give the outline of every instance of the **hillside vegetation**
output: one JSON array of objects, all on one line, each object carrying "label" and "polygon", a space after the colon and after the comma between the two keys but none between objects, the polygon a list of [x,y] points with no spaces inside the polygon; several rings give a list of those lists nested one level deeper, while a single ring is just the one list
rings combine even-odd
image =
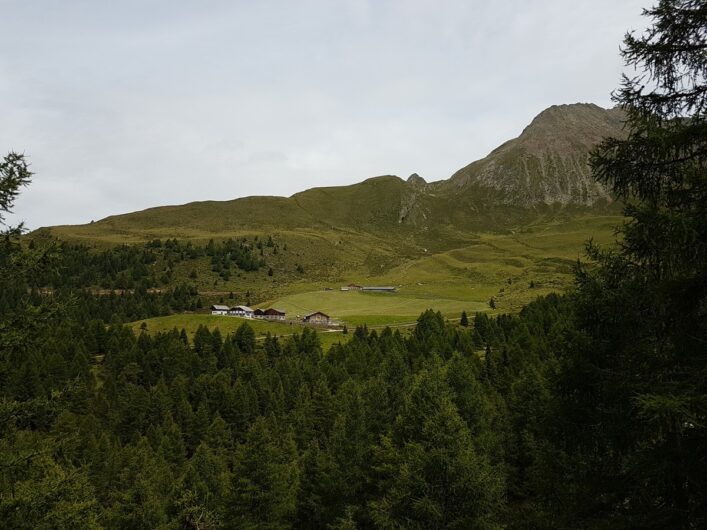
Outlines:
[{"label": "hillside vegetation", "polygon": [[[48,235],[99,249],[121,244],[138,244],[171,238],[201,246],[231,238],[251,246],[263,265],[255,270],[233,270],[225,275],[207,256],[170,263],[168,281],[153,287],[167,288],[186,283],[198,290],[204,305],[229,298],[239,303],[280,305],[295,313],[325,309],[335,317],[386,317],[394,313],[405,320],[430,307],[454,317],[462,310],[490,310],[489,303],[493,297],[499,310],[517,310],[537,296],[566,287],[571,281],[571,270],[589,238],[611,245],[619,210],[603,187],[591,178],[587,162],[589,150],[604,136],[622,136],[622,112],[585,104],[554,106],[540,113],[518,138],[505,143],[484,158],[458,171],[449,180],[429,183],[417,174],[405,180],[395,176],[373,177],[355,185],[315,188],[286,197],[249,197],[227,201],[210,201],[162,207],[111,217],[85,225],[52,227],[35,231],[34,236]],[[351,303],[358,297],[323,292],[325,288],[335,289],[348,282],[394,285],[399,289],[391,300],[365,299],[363,304]],[[160,278],[166,264],[158,260],[153,267]],[[265,240],[275,241],[277,246],[254,247]]]}]

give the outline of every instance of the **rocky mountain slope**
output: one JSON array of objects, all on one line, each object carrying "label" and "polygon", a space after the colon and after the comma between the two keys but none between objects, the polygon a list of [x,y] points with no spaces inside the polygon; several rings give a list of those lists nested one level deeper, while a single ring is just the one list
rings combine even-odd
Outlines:
[{"label": "rocky mountain slope", "polygon": [[494,189],[500,192],[500,201],[507,204],[530,207],[540,204],[552,204],[592,206],[598,202],[611,200],[607,191],[592,178],[587,162],[590,150],[605,136],[621,137],[624,133],[623,128],[624,113],[619,109],[605,109],[593,104],[554,105],[540,113],[523,131],[520,136],[501,145],[484,158],[474,162],[456,172],[441,188],[447,191],[473,190],[479,187]]}]

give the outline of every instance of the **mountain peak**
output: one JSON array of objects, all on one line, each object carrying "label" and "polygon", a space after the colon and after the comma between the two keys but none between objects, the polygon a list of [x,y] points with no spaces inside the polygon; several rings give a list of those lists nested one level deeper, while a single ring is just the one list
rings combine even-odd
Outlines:
[{"label": "mountain peak", "polygon": [[535,151],[560,150],[558,151],[590,150],[608,134],[619,134],[623,124],[624,114],[620,109],[605,109],[595,104],[589,103],[577,103],[575,104],[554,105],[540,112],[522,132],[518,138],[525,147]]},{"label": "mountain peak", "polygon": [[594,103],[590,103],[576,102],[578,103],[562,104],[554,104],[538,113],[531,123],[540,120],[560,116],[576,115],[582,113],[600,113],[605,112],[608,110]]},{"label": "mountain peak", "polygon": [[564,105],[554,105],[539,113],[517,138],[507,141],[484,158],[469,165],[455,173],[448,181],[448,185],[456,189],[482,187],[500,192],[502,203],[528,207],[540,204],[575,204],[589,206],[601,200],[611,200],[610,195],[592,176],[588,163],[589,153],[604,137],[623,137],[624,112],[619,109],[605,109],[590,102]]},{"label": "mountain peak", "polygon": [[412,173],[408,178],[406,182],[411,185],[415,187],[424,187],[427,183],[425,179],[420,176],[416,173]]}]

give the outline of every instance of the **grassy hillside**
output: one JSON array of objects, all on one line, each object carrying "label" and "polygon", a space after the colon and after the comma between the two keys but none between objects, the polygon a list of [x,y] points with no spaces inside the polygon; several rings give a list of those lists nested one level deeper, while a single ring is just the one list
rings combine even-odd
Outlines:
[{"label": "grassy hillside", "polygon": [[[154,267],[171,267],[169,282],[196,286],[205,305],[218,302],[279,306],[294,315],[320,310],[353,323],[404,323],[430,307],[454,318],[462,311],[492,310],[488,303],[493,298],[497,311],[515,311],[538,296],[565,288],[572,283],[572,268],[590,237],[603,244],[613,243],[613,226],[621,221],[617,207],[591,178],[586,165],[587,152],[604,136],[621,134],[622,113],[585,104],[552,107],[539,115],[517,138],[502,145],[485,158],[457,172],[451,179],[429,184],[415,174],[405,181],[395,176],[374,177],[354,185],[311,189],[288,197],[250,197],[227,201],[196,202],[180,206],[166,206],[107,218],[87,225],[50,227],[36,232],[97,247],[172,238],[204,244],[210,239],[247,238],[248,245],[271,238],[277,245],[256,250],[266,265],[255,271],[235,270],[229,277],[219,275],[208,258],[179,261],[173,264],[157,263]],[[339,292],[338,287],[349,282],[394,285],[398,291],[390,296]]]},{"label": "grassy hillside", "polygon": [[[289,295],[276,300],[272,305],[293,315],[303,316],[309,312],[322,311],[346,323],[362,323],[375,324],[385,322],[393,324],[409,322],[427,309],[431,308],[456,318],[463,311],[486,311],[488,307],[487,303],[476,302],[461,298],[447,298],[428,293],[413,293],[403,290],[395,293],[367,293],[352,291],[347,292],[335,291],[314,291]],[[385,317],[382,321],[380,317]]]},{"label": "grassy hillside", "polygon": [[[254,306],[283,308],[291,319],[315,311],[323,311],[351,328],[357,325],[407,327],[425,310],[430,308],[442,312],[446,318],[457,319],[464,310],[470,315],[476,312],[503,313],[516,311],[539,296],[565,289],[573,283],[573,265],[582,257],[583,246],[590,237],[600,244],[611,245],[614,241],[613,228],[621,218],[592,216],[563,222],[539,223],[512,234],[481,234],[469,244],[449,251],[409,258],[377,275],[371,275],[368,268],[357,262],[346,264],[344,260],[337,263],[342,267],[328,277],[313,278],[308,274],[278,272],[271,278],[263,271],[244,273],[219,287],[226,287],[236,292],[232,301],[221,291],[200,290],[209,303],[223,297],[227,303],[240,303],[247,288],[251,290]],[[200,323],[220,330],[224,333],[233,332],[243,320],[200,314],[184,314],[146,320],[150,332],[184,327],[192,334]],[[338,289],[349,282],[397,286],[396,293],[343,292]],[[268,331],[281,335],[293,332],[290,324],[252,322],[261,337]],[[300,254],[301,248],[294,244],[293,248],[276,256],[286,262],[286,253]],[[199,273],[199,281],[209,285],[205,271]],[[335,337],[325,334],[325,341],[335,341]],[[492,309],[488,303],[492,297],[497,308]],[[133,324],[138,330],[142,321]]]},{"label": "grassy hillside", "polygon": [[[456,238],[441,239],[435,247],[426,247],[413,240],[399,237],[393,232],[387,237],[362,232],[325,229],[295,229],[266,232],[234,232],[233,235],[258,235],[262,240],[271,235],[279,250],[264,245],[261,252],[267,266],[249,272],[235,269],[227,281],[213,271],[209,258],[182,261],[174,264],[172,284],[186,283],[197,287],[205,306],[219,302],[281,307],[294,315],[320,310],[353,325],[364,322],[397,324],[409,322],[426,309],[432,308],[453,319],[462,312],[490,311],[489,301],[493,298],[498,312],[514,312],[540,295],[564,289],[573,282],[572,267],[582,257],[584,244],[591,238],[602,244],[613,243],[613,227],[622,221],[620,217],[608,215],[569,215],[565,212],[550,212],[545,215],[538,215],[534,221],[499,232],[457,233]],[[350,282],[397,286],[395,294],[368,294],[338,291],[339,287]]]},{"label": "grassy hillside", "polygon": [[[514,312],[537,297],[570,286],[573,280],[572,267],[581,256],[584,243],[590,237],[603,244],[611,244],[613,240],[613,227],[621,219],[614,217],[589,217],[561,223],[535,225],[515,234],[499,235],[481,234],[472,244],[445,252],[410,259],[375,276],[369,275],[366,267],[353,266],[328,278],[312,279],[308,274],[288,276],[278,273],[272,279],[262,271],[246,273],[220,286],[237,292],[233,301],[229,300],[222,291],[208,291],[201,289],[207,300],[214,301],[219,297],[234,303],[243,301],[243,293],[250,288],[260,307],[275,307],[285,310],[292,319],[314,311],[323,311],[352,329],[357,325],[366,324],[370,327],[388,326],[405,328],[412,325],[421,312],[429,308],[439,311],[448,319],[457,319],[462,311],[495,313]],[[233,332],[242,323],[242,319],[201,314],[181,314],[138,321],[132,324],[136,331],[145,323],[149,333],[184,328],[191,334],[202,324],[212,329],[218,328],[224,334]],[[282,336],[301,330],[302,326],[249,320],[260,338],[268,332]],[[340,286],[350,282],[396,285],[396,293],[368,293],[338,290]],[[320,333],[324,348],[348,337],[340,334]],[[207,283],[205,271],[200,273],[200,281]],[[492,310],[488,303],[492,297],[497,308]]]}]

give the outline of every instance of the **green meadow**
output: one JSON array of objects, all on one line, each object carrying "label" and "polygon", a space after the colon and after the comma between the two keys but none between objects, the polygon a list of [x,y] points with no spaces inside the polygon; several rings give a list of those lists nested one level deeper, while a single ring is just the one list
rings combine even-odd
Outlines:
[{"label": "green meadow", "polygon": [[[301,333],[304,326],[296,324],[285,323],[207,314],[185,313],[146,319],[133,322],[130,325],[137,334],[143,330],[149,333],[166,332],[175,329],[179,330],[184,329],[191,338],[199,327],[203,325],[211,330],[218,329],[224,337],[236,331],[238,327],[246,323],[255,330],[257,340],[263,340],[268,333],[280,337],[286,337],[296,333]],[[325,350],[335,343],[347,341],[350,336],[339,331],[331,331],[317,330],[322,345]]]},{"label": "green meadow", "polygon": [[426,309],[435,309],[446,315],[456,315],[462,311],[482,311],[488,308],[488,304],[457,298],[458,299],[432,296],[425,296],[421,294],[408,294],[404,290],[393,293],[373,293],[353,291],[319,291],[300,293],[283,297],[273,302],[273,306],[287,311],[288,315],[301,316],[314,311],[322,311],[334,318],[347,323],[352,318],[350,322],[383,323],[395,323],[413,320]]},{"label": "green meadow", "polygon": [[[219,281],[206,261],[180,263],[176,270],[178,281],[186,281],[190,270],[197,268],[198,278],[194,282],[204,299],[205,305],[221,301],[231,304],[246,303],[245,293],[249,293],[253,307],[274,307],[287,311],[288,318],[295,319],[313,311],[322,311],[351,329],[357,325],[403,327],[412,325],[420,313],[428,309],[439,311],[448,319],[457,319],[464,310],[470,315],[476,312],[502,313],[515,312],[539,296],[564,290],[572,285],[574,265],[584,258],[584,247],[589,238],[606,247],[615,243],[614,228],[622,219],[616,216],[588,216],[561,221],[540,222],[504,233],[483,233],[470,236],[467,241],[451,249],[432,253],[423,249],[411,254],[384,248],[375,254],[375,238],[360,235],[333,240],[324,234],[280,234],[278,241],[289,249],[264,258],[275,271],[271,278],[265,270],[237,273],[227,282]],[[183,327],[192,334],[200,324],[219,329],[225,334],[234,331],[243,320],[204,314],[185,314],[149,319],[145,322],[151,332]],[[249,320],[260,337],[269,332],[285,336],[300,327],[296,325]],[[367,285],[391,285],[398,289],[393,293],[374,293],[355,291],[340,291],[340,287],[351,282]],[[374,275],[367,260],[383,254],[389,255],[387,259],[378,259]],[[296,264],[304,264],[305,273],[295,271]],[[343,241],[356,242],[347,248]],[[138,330],[143,321],[132,324]],[[491,298],[496,308],[491,308]]]}]

